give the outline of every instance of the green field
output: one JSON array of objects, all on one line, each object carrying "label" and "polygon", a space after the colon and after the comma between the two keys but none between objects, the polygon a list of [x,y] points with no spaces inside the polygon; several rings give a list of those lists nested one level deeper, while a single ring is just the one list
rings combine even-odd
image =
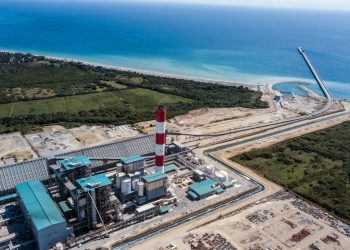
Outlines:
[{"label": "green field", "polygon": [[115,92],[103,92],[80,95],[64,97],[57,97],[53,98],[19,102],[8,104],[0,104],[0,118],[9,117],[13,108],[13,111],[11,117],[30,115],[50,114],[59,113],[78,113],[82,111],[120,109],[125,108],[124,106],[134,109],[146,109],[153,108],[160,104],[190,103],[190,99],[168,94],[160,93],[152,90],[135,88],[136,89],[127,89]]},{"label": "green field", "polygon": [[11,113],[12,108],[14,104],[12,103],[8,103],[10,104],[0,104],[0,118],[7,117],[9,117]]},{"label": "green field", "polygon": [[[63,96],[58,98],[54,98],[37,100],[22,102],[18,102],[14,103],[14,105],[13,112],[11,117],[25,115],[37,115],[47,113],[51,113],[66,112],[66,109],[64,104],[64,100]],[[1,106],[0,104],[0,109],[1,109],[3,104]]]},{"label": "green field", "polygon": [[310,200],[322,206],[329,211],[347,221],[350,222],[350,122],[346,122],[342,124],[322,131],[316,132],[297,138],[280,143],[267,148],[255,150],[232,158],[232,160],[246,166],[250,167],[258,173],[275,182],[288,188]]}]

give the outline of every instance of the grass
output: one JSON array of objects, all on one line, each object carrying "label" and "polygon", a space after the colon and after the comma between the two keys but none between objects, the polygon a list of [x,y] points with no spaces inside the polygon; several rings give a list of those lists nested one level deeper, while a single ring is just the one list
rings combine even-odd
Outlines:
[{"label": "grass", "polygon": [[8,104],[0,104],[0,118],[9,117],[11,112],[12,106],[15,104],[10,103]]},{"label": "grass", "polygon": [[[66,112],[66,108],[64,104],[64,99],[63,97],[59,97],[57,98],[43,99],[39,100],[27,101],[23,101],[14,103],[14,108],[13,113],[11,117],[19,116],[24,115],[31,115],[48,114],[53,113]],[[0,109],[2,109],[2,106],[7,104],[0,104]]]},{"label": "grass", "polygon": [[348,222],[350,222],[350,121],[318,132],[316,132],[306,135],[271,146],[271,147],[255,150],[232,158],[232,160],[251,168],[259,174],[275,182],[292,190],[313,202],[317,203],[332,213],[338,216]]},{"label": "grass", "polygon": [[14,105],[12,117],[19,116],[61,113],[78,113],[82,111],[86,111],[108,109],[119,109],[125,106],[135,110],[138,109],[147,109],[156,107],[159,104],[171,104],[183,102],[184,103],[190,103],[192,100],[181,97],[145,89],[133,88],[135,89],[127,89],[114,92],[100,92],[88,94],[64,97],[57,97],[53,98],[19,102],[7,104],[0,104],[0,118],[9,117],[10,115],[12,106]]},{"label": "grass", "polygon": [[95,93],[82,95],[72,96],[66,97],[66,102],[68,110],[68,112],[73,113],[77,113],[81,111],[98,110],[109,108],[108,109],[114,108],[117,109],[123,105],[122,101],[123,99],[119,97],[118,97],[111,92],[102,92],[100,93]]},{"label": "grass", "polygon": [[126,103],[135,108],[140,109],[148,109],[152,107],[155,107],[162,104],[171,104],[183,102],[184,103],[189,103],[192,101],[189,99],[174,95],[161,93],[156,91],[151,90],[147,89],[138,88],[134,89],[128,89],[123,91],[113,92],[118,96],[124,99]]}]

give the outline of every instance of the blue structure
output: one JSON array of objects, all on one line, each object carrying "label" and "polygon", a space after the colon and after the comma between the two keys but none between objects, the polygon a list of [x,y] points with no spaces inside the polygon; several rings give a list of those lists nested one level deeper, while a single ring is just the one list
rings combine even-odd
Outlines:
[{"label": "blue structure", "polygon": [[172,163],[173,164],[166,165],[164,169],[164,172],[167,173],[172,171],[176,171],[176,165]]},{"label": "blue structure", "polygon": [[192,200],[199,200],[207,197],[215,193],[216,191],[216,187],[218,183],[210,179],[209,179],[190,185],[188,188],[188,194]]},{"label": "blue structure", "polygon": [[60,163],[64,169],[68,171],[72,170],[76,168],[85,167],[89,167],[91,166],[91,162],[89,158],[85,156],[79,156],[71,159],[60,160]]},{"label": "blue structure", "polygon": [[99,174],[87,178],[83,178],[76,180],[77,185],[84,191],[87,192],[97,188],[100,187],[112,185],[112,182],[103,174]]},{"label": "blue structure", "polygon": [[128,164],[140,161],[143,161],[144,160],[143,157],[142,157],[139,155],[133,155],[135,156],[130,156],[121,158],[122,163],[124,164]]},{"label": "blue structure", "polygon": [[19,203],[27,221],[31,228],[40,250],[44,249],[48,249],[54,246],[58,242],[65,242],[70,231],[67,227],[67,224],[65,220],[62,216],[59,210],[41,182],[38,179],[16,185],[16,191],[19,198]]},{"label": "blue structure", "polygon": [[163,173],[158,172],[158,173],[151,174],[143,176],[142,175],[142,179],[145,184],[145,194],[147,197],[147,201],[150,201],[158,199],[162,197],[166,196],[166,194],[167,176]]},{"label": "blue structure", "polygon": [[130,156],[121,158],[121,161],[124,167],[124,170],[128,173],[132,173],[139,172],[139,171],[143,172],[144,162],[144,158],[139,155],[133,155],[135,156]]},{"label": "blue structure", "polygon": [[142,180],[147,184],[148,183],[152,183],[166,179],[167,179],[167,176],[163,173],[159,172],[157,173],[158,172],[151,174],[142,176]]}]

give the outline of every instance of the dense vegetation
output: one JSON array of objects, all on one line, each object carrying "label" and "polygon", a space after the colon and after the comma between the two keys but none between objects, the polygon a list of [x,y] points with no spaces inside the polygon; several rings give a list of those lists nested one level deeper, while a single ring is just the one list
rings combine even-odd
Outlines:
[{"label": "dense vegetation", "polygon": [[153,118],[155,105],[165,104],[169,112],[169,117],[179,114],[183,114],[192,109],[204,107],[233,107],[238,106],[252,108],[266,108],[267,104],[261,101],[261,93],[242,87],[229,86],[149,75],[128,71],[122,71],[70,61],[65,61],[27,54],[0,52],[0,104],[0,133],[18,130],[24,131],[30,128],[47,124],[56,123],[72,126],[87,123],[121,124],[138,122]]},{"label": "dense vegetation", "polygon": [[346,122],[340,125],[306,135],[277,144],[270,147],[249,152],[232,158],[232,160],[249,167],[267,178],[292,190],[312,201],[322,206],[331,212],[349,222],[350,220],[350,122]]}]

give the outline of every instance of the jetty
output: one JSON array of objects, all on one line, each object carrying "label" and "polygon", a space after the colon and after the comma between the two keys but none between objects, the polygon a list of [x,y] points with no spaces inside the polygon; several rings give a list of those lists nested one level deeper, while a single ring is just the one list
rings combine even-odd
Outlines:
[{"label": "jetty", "polygon": [[312,115],[317,115],[323,113],[331,108],[333,104],[333,98],[330,93],[327,87],[323,82],[319,76],[316,70],[312,64],[310,60],[307,56],[304,49],[302,47],[298,47],[298,50],[299,52],[303,57],[310,70],[314,77],[316,81],[320,87],[323,93],[327,99],[327,105],[323,108],[313,113]]}]

